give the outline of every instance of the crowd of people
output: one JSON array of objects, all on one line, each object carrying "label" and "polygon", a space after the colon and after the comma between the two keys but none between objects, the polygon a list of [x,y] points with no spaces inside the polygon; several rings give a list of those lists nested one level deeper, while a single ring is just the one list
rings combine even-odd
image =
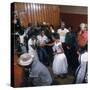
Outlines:
[{"label": "crowd of people", "polygon": [[[75,78],[74,79],[72,83],[86,83],[88,82],[87,75],[88,75],[87,71],[87,67],[88,59],[87,61],[88,55],[87,47],[88,43],[88,37],[87,24],[83,23],[80,24],[78,32],[74,32],[72,26],[68,27],[68,29],[67,29],[64,21],[61,22],[61,26],[56,30],[53,25],[49,25],[44,22],[41,25],[39,24],[36,26],[32,24],[28,24],[28,27],[26,28],[21,27],[20,22],[16,17],[16,21],[14,21],[15,30],[14,33],[14,48],[16,51],[19,58],[17,61],[17,64],[22,67],[23,67],[24,75],[23,82],[22,86],[27,86],[27,83],[29,83],[29,86],[39,86],[54,85],[53,80],[54,82],[54,78],[66,78],[68,73],[72,73]],[[51,67],[54,77],[53,79],[52,76],[49,70],[48,71],[48,67]]]}]

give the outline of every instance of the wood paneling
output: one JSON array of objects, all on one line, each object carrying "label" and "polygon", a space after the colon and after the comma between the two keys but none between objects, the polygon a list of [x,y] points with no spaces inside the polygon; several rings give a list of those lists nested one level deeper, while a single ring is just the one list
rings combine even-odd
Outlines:
[{"label": "wood paneling", "polygon": [[23,26],[27,26],[29,22],[30,23],[37,24],[37,22],[40,23],[44,22],[44,21],[50,24],[53,24],[54,26],[58,26],[60,21],[60,10],[59,6],[54,5],[42,4],[28,3],[15,3],[15,11],[19,12],[18,13],[19,19],[20,17],[21,25]]},{"label": "wood paneling", "polygon": [[14,56],[14,87],[20,87],[22,83],[23,75],[23,71],[22,67],[18,66],[17,63],[18,57],[15,53]]},{"label": "wood paneling", "polygon": [[74,31],[77,31],[80,24],[80,23],[84,22],[82,23],[89,23],[87,22],[88,18],[87,19],[88,16],[87,15],[79,14],[75,14],[65,13],[61,13],[61,17],[65,22],[67,26],[72,26]]}]

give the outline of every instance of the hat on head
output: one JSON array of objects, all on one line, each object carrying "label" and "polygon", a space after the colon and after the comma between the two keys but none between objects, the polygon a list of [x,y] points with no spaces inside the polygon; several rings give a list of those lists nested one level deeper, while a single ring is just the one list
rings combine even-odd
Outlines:
[{"label": "hat on head", "polygon": [[18,64],[22,66],[26,66],[31,64],[33,60],[34,56],[35,55],[30,55],[29,53],[26,53],[22,54],[18,60]]}]

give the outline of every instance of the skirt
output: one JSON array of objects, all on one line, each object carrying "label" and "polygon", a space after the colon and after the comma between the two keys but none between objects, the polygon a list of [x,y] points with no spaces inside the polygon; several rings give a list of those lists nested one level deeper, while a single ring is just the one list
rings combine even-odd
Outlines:
[{"label": "skirt", "polygon": [[53,73],[57,75],[63,74],[66,74],[68,70],[67,71],[68,67],[67,60],[65,54],[63,52],[62,54],[58,54],[54,56],[53,67],[52,65]]},{"label": "skirt", "polygon": [[85,53],[81,54],[81,58],[79,58],[80,60],[80,64],[76,71],[76,83],[82,83],[86,77],[86,83],[87,81],[87,70],[88,58],[88,53],[86,51]]}]

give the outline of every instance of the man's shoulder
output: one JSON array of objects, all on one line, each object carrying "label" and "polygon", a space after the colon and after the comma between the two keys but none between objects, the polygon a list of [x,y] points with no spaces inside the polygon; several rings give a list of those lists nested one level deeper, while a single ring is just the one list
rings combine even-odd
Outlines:
[{"label": "man's shoulder", "polygon": [[86,52],[81,55],[81,59],[83,59],[83,61],[87,61],[88,60],[87,56],[88,58],[88,52]]},{"label": "man's shoulder", "polygon": [[45,38],[48,38],[46,37],[48,36],[44,35]]},{"label": "man's shoulder", "polygon": [[31,37],[28,41],[28,44],[32,44],[32,42]]},{"label": "man's shoulder", "polygon": [[69,30],[67,28],[63,29],[67,32],[69,32]]},{"label": "man's shoulder", "polygon": [[37,35],[37,38],[40,38],[41,36],[42,35]]},{"label": "man's shoulder", "polygon": [[27,41],[31,41],[31,37],[30,39]]},{"label": "man's shoulder", "polygon": [[57,31],[61,31],[61,28],[60,28],[58,29],[57,30]]},{"label": "man's shoulder", "polygon": [[[34,63],[36,69],[37,68],[38,69],[39,67],[39,71],[43,71],[41,70],[45,68],[43,64],[39,61],[35,61],[35,65]],[[42,68],[41,69],[41,67],[42,67]]]}]

